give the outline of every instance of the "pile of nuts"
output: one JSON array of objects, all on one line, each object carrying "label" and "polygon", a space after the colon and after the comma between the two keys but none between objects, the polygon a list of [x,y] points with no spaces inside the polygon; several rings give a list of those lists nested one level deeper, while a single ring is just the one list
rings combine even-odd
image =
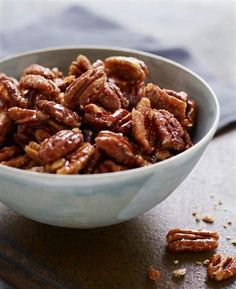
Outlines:
[{"label": "pile of nuts", "polygon": [[57,68],[50,69],[37,64],[32,64],[23,71],[19,81],[2,73],[0,75],[0,164],[37,172],[64,174],[86,174],[112,172],[120,171],[149,165],[169,158],[191,147],[192,143],[190,135],[196,121],[196,103],[184,92],[178,92],[167,89],[161,89],[158,85],[150,83],[145,84],[145,79],[148,73],[148,69],[144,62],[135,58],[120,56],[107,57],[104,61],[98,60],[92,64],[87,57],[80,55],[70,65],[67,77]]}]

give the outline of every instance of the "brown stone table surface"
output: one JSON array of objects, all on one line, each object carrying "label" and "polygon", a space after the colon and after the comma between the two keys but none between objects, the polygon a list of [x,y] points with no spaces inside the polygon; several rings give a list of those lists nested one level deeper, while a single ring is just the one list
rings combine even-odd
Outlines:
[{"label": "brown stone table surface", "polygon": [[[0,277],[20,289],[74,288],[83,289],[151,289],[158,288],[165,289],[236,288],[236,282],[234,279],[217,283],[206,279],[206,268],[195,264],[196,261],[202,261],[210,257],[213,253],[182,253],[175,254],[167,252],[165,248],[165,236],[169,229],[178,227],[183,228],[207,229],[219,231],[220,237],[218,251],[231,255],[236,254],[236,249],[226,237],[236,238],[236,130],[232,129],[226,133],[216,136],[193,171],[174,193],[170,195],[167,199],[150,211],[136,218],[125,223],[104,228],[85,230],[59,228],[38,223],[23,217],[2,205],[0,207]],[[147,270],[149,265],[153,265],[161,271],[161,278],[155,282],[147,279]],[[196,211],[202,216],[206,214],[212,215],[216,221],[212,224],[207,224],[203,222],[197,222],[192,215],[192,211]],[[177,279],[173,278],[173,270],[186,267],[187,271],[184,278]],[[180,260],[178,266],[172,262],[176,259]],[[232,225],[224,226],[228,221],[232,221]]]}]

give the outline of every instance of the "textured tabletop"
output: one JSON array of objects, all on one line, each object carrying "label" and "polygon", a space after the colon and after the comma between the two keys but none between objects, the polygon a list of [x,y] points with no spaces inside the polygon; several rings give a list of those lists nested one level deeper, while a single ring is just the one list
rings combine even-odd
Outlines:
[{"label": "textured tabletop", "polygon": [[[205,267],[196,265],[195,262],[207,259],[211,254],[171,254],[165,250],[165,236],[168,230],[175,227],[212,229],[220,233],[219,251],[228,254],[236,254],[236,249],[226,237],[236,238],[236,130],[233,128],[224,134],[215,137],[197,166],[182,185],[166,200],[149,212],[126,223],[105,228],[85,231],[59,228],[43,225],[20,216],[4,206],[0,204],[0,277],[20,289],[52,289],[56,288],[97,289],[200,289],[205,288],[212,289],[223,288],[232,289],[236,288],[236,281],[225,281],[220,284],[207,281]],[[235,0],[226,1],[214,1],[214,5],[209,1],[146,1],[145,5],[139,1],[80,1],[84,6],[105,17],[109,17],[134,31],[158,38],[165,44],[185,47],[198,59],[202,65],[226,83],[232,84],[235,80],[236,74],[234,63],[236,40],[234,36],[235,30]],[[28,25],[37,18],[55,13],[75,1],[32,1],[0,0],[0,32],[7,28],[9,32]],[[215,218],[214,224],[197,223],[192,215],[192,211],[197,211],[200,215],[209,214]],[[152,264],[160,270],[162,276],[156,283],[147,279],[147,268]],[[178,280],[174,279],[172,271],[179,268],[187,268],[186,276]],[[1,281],[0,288],[8,289],[13,288]],[[176,259],[180,260],[177,266],[172,262]],[[232,220],[232,225],[223,226]]]}]

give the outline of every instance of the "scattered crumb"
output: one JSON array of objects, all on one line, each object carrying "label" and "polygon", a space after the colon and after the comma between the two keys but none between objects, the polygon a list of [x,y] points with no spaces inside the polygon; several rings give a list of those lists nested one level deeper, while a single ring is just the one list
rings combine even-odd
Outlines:
[{"label": "scattered crumb", "polygon": [[226,237],[227,240],[231,240],[231,237],[229,236]]},{"label": "scattered crumb", "polygon": [[223,203],[220,199],[218,202],[218,205],[222,205]]},{"label": "scattered crumb", "polygon": [[235,239],[231,241],[231,245],[232,243],[235,247],[236,245],[236,239]]},{"label": "scattered crumb", "polygon": [[205,215],[202,219],[204,222],[212,224],[210,223],[214,223],[214,218],[213,217],[209,215]]},{"label": "scattered crumb", "polygon": [[173,260],[173,262],[175,265],[179,264],[179,260]]},{"label": "scattered crumb", "polygon": [[232,222],[230,221],[229,220],[227,224],[229,225],[232,225]]},{"label": "scattered crumb", "polygon": [[203,261],[203,265],[206,266],[209,264],[210,260],[208,259],[207,259]]},{"label": "scattered crumb", "polygon": [[223,225],[224,228],[227,229],[227,225]]},{"label": "scattered crumb", "polygon": [[160,278],[160,273],[155,267],[151,265],[148,269],[148,277],[149,279],[154,281]]},{"label": "scattered crumb", "polygon": [[196,261],[195,264],[199,266],[203,264],[202,263],[201,261]]},{"label": "scattered crumb", "polygon": [[192,216],[196,216],[197,214],[196,210],[195,212],[194,210],[192,213]]},{"label": "scattered crumb", "polygon": [[173,271],[174,277],[179,278],[185,275],[186,273],[186,268],[180,268],[182,269],[175,270]]},{"label": "scattered crumb", "polygon": [[213,198],[214,198],[214,194],[210,194],[210,197]]}]

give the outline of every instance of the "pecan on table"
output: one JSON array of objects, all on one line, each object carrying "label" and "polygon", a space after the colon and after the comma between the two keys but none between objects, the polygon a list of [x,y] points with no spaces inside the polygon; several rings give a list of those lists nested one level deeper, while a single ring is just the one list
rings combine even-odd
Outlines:
[{"label": "pecan on table", "polygon": [[51,98],[58,98],[60,91],[58,87],[51,79],[47,79],[44,77],[40,75],[29,74],[24,76],[20,79],[20,88],[23,89],[28,89],[43,93]]},{"label": "pecan on table", "polygon": [[83,141],[83,137],[82,133],[78,130],[79,131],[75,132],[71,130],[61,130],[52,136],[48,139],[45,139],[39,146],[39,157],[46,163],[50,163],[68,154],[77,149],[81,145]]},{"label": "pecan on table", "polygon": [[138,161],[137,157],[134,152],[134,148],[132,144],[129,142],[127,138],[123,137],[123,135],[119,133],[115,133],[110,131],[100,131],[98,135],[95,140],[96,142],[96,146],[102,149],[107,155],[118,163],[126,165],[130,167],[134,167],[137,166]]},{"label": "pecan on table", "polygon": [[102,69],[98,68],[94,69],[93,67],[86,72],[80,76],[81,77],[75,79],[67,88],[64,95],[64,105],[69,108],[73,109],[80,106],[84,107],[88,104],[93,103],[100,93],[104,88],[105,83],[107,79],[106,75]]},{"label": "pecan on table", "polygon": [[67,162],[59,169],[57,171],[58,174],[78,174],[81,170],[86,168],[94,154],[95,148],[94,150],[94,146],[89,143],[85,143],[74,152],[70,155]]},{"label": "pecan on table", "polygon": [[153,120],[152,118],[153,127],[155,131],[157,138],[159,141],[162,147],[166,149],[173,149],[177,151],[182,151],[184,150],[186,145],[184,141],[184,138],[185,132],[181,125],[178,121],[174,116],[174,115],[165,110],[155,110],[154,108],[153,113]]},{"label": "pecan on table", "polygon": [[220,281],[231,278],[232,277],[236,277],[236,256],[231,257],[227,256],[228,257],[223,257],[220,253],[216,253],[210,260],[209,264],[208,262],[207,273],[209,278],[218,281]]},{"label": "pecan on table", "polygon": [[68,75],[72,75],[76,77],[76,78],[80,76],[85,72],[89,70],[91,68],[91,64],[89,60],[86,56],[82,55],[78,55],[75,61],[72,61],[72,62],[69,67],[69,71]]},{"label": "pecan on table", "polygon": [[8,112],[0,112],[0,146],[5,143],[6,138],[9,133],[11,132],[12,128],[12,122],[7,113]]},{"label": "pecan on table", "polygon": [[22,152],[21,148],[15,145],[12,146],[6,147],[5,147],[1,149],[0,150],[0,162],[9,160],[10,159],[14,157]]},{"label": "pecan on table", "polygon": [[143,81],[148,73],[148,71],[147,67],[143,61],[137,59],[132,57],[117,56],[113,56],[105,59],[104,63],[105,65],[105,70],[108,76],[111,77],[115,76],[116,77],[122,80],[128,81],[131,82],[136,82]]},{"label": "pecan on table", "polygon": [[132,110],[132,124],[133,136],[138,143],[140,144],[142,151],[147,152],[145,153],[150,153],[154,150],[153,149],[151,142],[151,130],[152,132],[151,126],[152,112],[150,103],[149,99],[145,98],[142,98],[135,109]]},{"label": "pecan on table", "polygon": [[13,107],[8,110],[8,116],[17,124],[22,125],[33,126],[37,126],[43,124],[48,118],[49,120],[49,116],[45,114],[40,111],[27,109],[24,109],[16,107]]},{"label": "pecan on table", "polygon": [[81,119],[79,115],[75,112],[67,108],[60,104],[56,103],[52,101],[42,100],[41,100],[37,102],[37,107],[38,109],[56,119],[57,121],[69,126],[74,127],[78,127],[80,124]]},{"label": "pecan on table", "polygon": [[214,249],[218,246],[218,242],[219,236],[217,232],[207,231],[202,230],[202,231],[193,230],[179,229],[174,229],[169,231],[166,237],[167,242],[167,246],[170,251],[175,252],[185,251],[194,252],[206,251]]}]

